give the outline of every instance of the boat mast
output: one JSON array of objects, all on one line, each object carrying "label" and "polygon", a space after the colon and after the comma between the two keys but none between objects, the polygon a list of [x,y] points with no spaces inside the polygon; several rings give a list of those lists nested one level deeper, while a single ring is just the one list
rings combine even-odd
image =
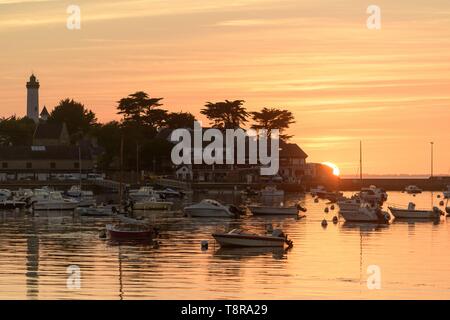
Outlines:
[{"label": "boat mast", "polygon": [[81,192],[82,189],[82,162],[81,151],[81,147],[80,144],[78,149],[79,153],[79,186]]},{"label": "boat mast", "polygon": [[120,152],[120,174],[119,193],[119,205],[122,205],[123,195],[123,156],[124,142],[124,138],[123,133],[121,137]]},{"label": "boat mast", "polygon": [[363,180],[362,163],[362,140],[360,140],[360,171],[359,169],[360,173],[360,179],[361,187],[363,187]]}]

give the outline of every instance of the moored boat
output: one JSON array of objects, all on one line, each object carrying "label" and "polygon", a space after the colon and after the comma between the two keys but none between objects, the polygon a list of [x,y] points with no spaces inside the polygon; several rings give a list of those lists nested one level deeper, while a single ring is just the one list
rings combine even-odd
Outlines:
[{"label": "moored boat", "polygon": [[107,224],[106,229],[107,233],[110,239],[115,240],[152,240],[156,235],[156,231],[152,226],[144,224]]},{"label": "moored boat", "polygon": [[394,217],[398,219],[404,218],[413,219],[439,219],[440,216],[444,214],[439,208],[435,207],[431,210],[424,210],[416,209],[416,205],[415,204],[411,202],[406,209],[403,208],[389,207],[389,209]]},{"label": "moored boat", "polygon": [[324,186],[320,185],[315,188],[311,188],[310,191],[311,195],[314,196],[318,196],[322,194],[327,192],[326,188]]},{"label": "moored boat", "polygon": [[74,210],[78,206],[79,202],[75,200],[71,199],[67,199],[63,198],[60,192],[50,192],[46,194],[41,194],[39,198],[35,198],[31,204],[33,210],[56,210],[54,211]]},{"label": "moored boat", "polygon": [[75,209],[75,213],[82,215],[80,216],[93,217],[103,217],[110,216],[116,214],[117,214],[118,210],[117,211],[118,206],[116,205],[105,205],[107,206],[99,205],[101,206],[83,207],[79,207]]},{"label": "moored boat", "polygon": [[380,207],[376,206],[374,207],[367,203],[361,205],[357,208],[349,208],[345,210],[340,209],[339,213],[346,221],[353,222],[360,222],[381,223],[389,223],[391,218],[388,212],[383,211]]},{"label": "moored boat", "polygon": [[133,201],[139,201],[151,198],[159,199],[162,197],[152,188],[154,187],[145,186],[135,190],[130,190],[128,195],[130,200]]},{"label": "moored boat", "polygon": [[234,206],[228,205],[224,205],[215,200],[209,199],[205,199],[198,203],[184,208],[184,213],[191,217],[217,217],[221,218],[225,217],[234,218],[238,217],[243,213],[239,209]]},{"label": "moored boat", "polygon": [[422,193],[422,189],[421,189],[415,185],[409,185],[405,188],[405,192],[407,192],[409,194],[417,194]]},{"label": "moored boat", "polygon": [[4,201],[0,201],[0,210],[13,210],[18,208],[21,209],[26,207],[27,205],[28,204],[24,201],[10,200],[2,200]]},{"label": "moored boat", "polygon": [[6,189],[0,189],[0,201],[9,200],[12,196],[12,192],[10,190]]},{"label": "moored boat", "polygon": [[132,202],[131,206],[133,210],[170,210],[173,204],[172,202],[162,201],[158,201],[158,200],[154,198],[150,198],[148,199],[144,199],[134,202]]},{"label": "moored boat", "polygon": [[450,199],[450,185],[447,185],[447,190],[443,191],[444,198],[446,199]]},{"label": "moored boat", "polygon": [[263,197],[283,197],[284,195],[284,191],[282,190],[278,190],[276,186],[266,186],[262,191],[261,189],[260,195]]},{"label": "moored boat", "polygon": [[388,196],[385,190],[384,190],[373,185],[368,188],[362,188],[359,194],[359,198],[363,201],[367,202],[380,204],[386,201],[387,201]]},{"label": "moored boat", "polygon": [[272,232],[272,234],[262,235],[247,233],[240,229],[234,229],[227,233],[213,233],[212,235],[219,244],[224,247],[283,247],[286,245],[290,247],[294,244],[291,239],[290,241],[285,234],[281,230],[277,229]]}]

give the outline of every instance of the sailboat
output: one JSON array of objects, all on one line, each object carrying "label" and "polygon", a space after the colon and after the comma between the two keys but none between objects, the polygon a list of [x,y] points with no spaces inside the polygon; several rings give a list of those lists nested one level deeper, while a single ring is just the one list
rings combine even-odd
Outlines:
[{"label": "sailboat", "polygon": [[[346,221],[353,222],[364,222],[385,223],[389,223],[390,219],[390,216],[388,212],[382,211],[380,204],[387,199],[387,194],[381,189],[374,187],[369,188],[362,188],[358,196],[351,199],[345,199],[337,202],[339,209],[339,213]],[[363,186],[362,161],[362,141],[360,141],[360,175],[361,187]]]}]

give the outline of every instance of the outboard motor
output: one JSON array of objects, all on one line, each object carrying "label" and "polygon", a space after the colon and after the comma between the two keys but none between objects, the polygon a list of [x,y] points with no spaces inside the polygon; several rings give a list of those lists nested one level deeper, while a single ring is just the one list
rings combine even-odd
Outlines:
[{"label": "outboard motor", "polygon": [[229,205],[229,209],[231,213],[232,212],[236,217],[240,217],[239,216],[244,214],[244,211],[233,205]]},{"label": "outboard motor", "polygon": [[389,222],[391,217],[390,216],[388,213],[383,213],[381,209],[382,208],[377,208],[376,211],[375,211],[379,221],[383,223],[387,223]]}]

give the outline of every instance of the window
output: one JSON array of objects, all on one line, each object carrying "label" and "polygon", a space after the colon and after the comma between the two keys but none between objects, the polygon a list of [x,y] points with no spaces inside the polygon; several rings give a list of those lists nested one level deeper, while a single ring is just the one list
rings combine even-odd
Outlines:
[{"label": "window", "polygon": [[33,168],[32,167],[32,163],[31,162],[27,162],[26,164],[26,168],[29,169]]},{"label": "window", "polygon": [[57,168],[56,167],[56,163],[55,162],[51,162],[50,164],[50,168],[53,169]]},{"label": "window", "polygon": [[75,162],[74,164],[74,168],[77,169],[79,168],[79,162]]},{"label": "window", "polygon": [[2,168],[6,169],[7,167],[8,169],[8,163],[7,162],[3,162],[2,164]]}]

